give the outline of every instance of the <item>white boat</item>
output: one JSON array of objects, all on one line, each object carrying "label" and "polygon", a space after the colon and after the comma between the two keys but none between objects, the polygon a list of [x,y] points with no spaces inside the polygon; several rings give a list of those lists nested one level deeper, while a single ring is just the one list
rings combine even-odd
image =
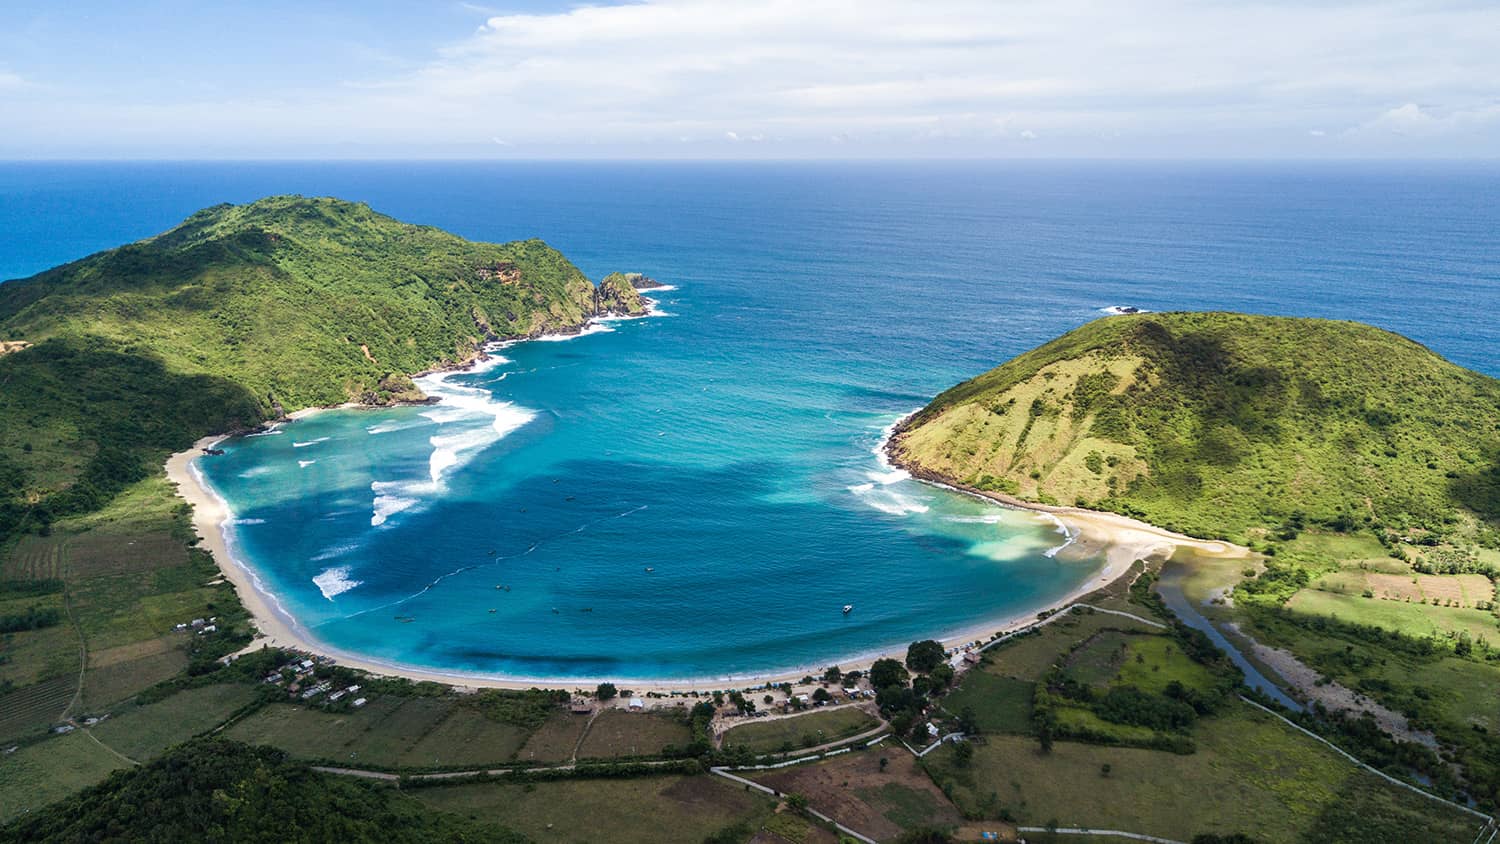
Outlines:
[{"label": "white boat", "polygon": [[853,608],[853,604],[847,604],[843,606],[842,611],[845,614],[849,614]]}]

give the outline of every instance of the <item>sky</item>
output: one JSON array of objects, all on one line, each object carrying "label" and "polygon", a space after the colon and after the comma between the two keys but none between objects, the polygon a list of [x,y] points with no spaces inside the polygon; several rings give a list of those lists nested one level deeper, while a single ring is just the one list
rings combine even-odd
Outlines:
[{"label": "sky", "polygon": [[0,159],[688,158],[1492,158],[1500,154],[1500,2],[1366,0],[646,0],[617,4],[363,0],[357,2],[0,0]]}]

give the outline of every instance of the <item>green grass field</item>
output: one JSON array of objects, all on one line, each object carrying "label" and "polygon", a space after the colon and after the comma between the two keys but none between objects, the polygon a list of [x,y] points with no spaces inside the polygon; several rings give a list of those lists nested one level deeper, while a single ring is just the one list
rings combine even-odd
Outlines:
[{"label": "green grass field", "polygon": [[793,717],[753,722],[730,729],[723,736],[723,748],[743,747],[755,753],[777,752],[787,748],[799,748],[815,746],[858,734],[874,728],[880,722],[863,711],[852,706],[814,712]]},{"label": "green grass field", "polygon": [[1312,589],[1305,589],[1298,592],[1286,605],[1289,611],[1302,614],[1335,617],[1343,621],[1380,627],[1418,637],[1466,632],[1475,639],[1483,637],[1492,642],[1500,643],[1500,623],[1494,613],[1468,608],[1448,607],[1336,594]]},{"label": "green grass field", "polygon": [[216,727],[237,711],[254,700],[258,691],[252,686],[237,684],[218,684],[180,691],[158,702],[129,709],[91,728],[96,738],[116,751],[138,761],[145,761],[158,755],[172,746]]},{"label": "green grass field", "polygon": [[1176,641],[1166,635],[1132,636],[1113,682],[1122,685],[1132,685],[1149,692],[1161,692],[1166,686],[1175,681],[1190,689],[1206,692],[1213,686],[1214,678],[1205,667],[1185,655]]},{"label": "green grass field", "polygon": [[[1477,826],[1465,815],[1387,784],[1266,714],[1238,703],[1221,716],[1202,721],[1193,729],[1199,752],[1187,756],[1142,749],[1058,742],[1050,754],[1041,754],[1034,739],[994,735],[978,746],[969,768],[956,767],[949,747],[932,754],[929,765],[939,783],[950,784],[959,807],[976,816],[996,817],[1003,808],[1025,823],[1120,829],[1186,841],[1203,832],[1244,833],[1265,842],[1413,840],[1469,842]],[[1366,826],[1350,825],[1343,832],[1353,838],[1310,837],[1327,814],[1339,812],[1353,793],[1368,803]],[[1391,840],[1371,831],[1375,822],[1395,817],[1401,838]]]},{"label": "green grass field", "polygon": [[6,821],[39,808],[104,779],[110,772],[128,766],[126,762],[111,754],[80,731],[23,747],[0,758],[0,822]]},{"label": "green grass field", "polygon": [[1001,676],[985,671],[971,671],[964,675],[961,685],[943,699],[943,708],[955,716],[972,707],[981,730],[986,733],[1028,733],[1032,731],[1031,717],[1035,683]]},{"label": "green grass field", "polygon": [[1157,628],[1115,615],[1074,610],[1066,616],[1043,626],[1034,634],[1018,637],[991,648],[985,652],[985,663],[981,670],[999,675],[1030,681],[1038,681],[1073,643],[1082,642],[1103,630],[1117,630],[1147,633],[1160,632]]},{"label": "green grass field", "polygon": [[633,713],[618,709],[609,709],[600,714],[591,724],[578,752],[579,759],[593,759],[656,755],[667,745],[686,746],[691,740],[691,731],[683,715],[676,713]]},{"label": "green grass field", "polygon": [[521,785],[488,783],[425,788],[411,793],[429,806],[475,819],[498,823],[521,832],[537,843],[610,841],[614,844],[699,844],[707,836],[743,820],[750,830],[758,829],[771,812],[771,800],[708,775],[634,778],[626,780],[568,780]]}]

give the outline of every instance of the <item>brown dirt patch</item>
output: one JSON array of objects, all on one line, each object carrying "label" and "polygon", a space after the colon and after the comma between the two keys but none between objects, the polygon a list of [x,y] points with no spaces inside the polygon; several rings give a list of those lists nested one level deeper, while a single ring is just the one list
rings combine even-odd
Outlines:
[{"label": "brown dirt patch", "polygon": [[173,649],[176,644],[184,641],[184,637],[173,635],[147,640],[93,652],[89,654],[89,668],[103,668],[118,664],[161,654]]},{"label": "brown dirt patch", "polygon": [[[827,761],[748,775],[753,779],[787,794],[799,794],[807,798],[811,806],[841,823],[879,841],[898,836],[905,825],[891,819],[909,814],[913,803],[920,803],[931,812],[925,822],[938,826],[957,824],[962,820],[960,813],[917,765],[915,759],[903,750],[878,748],[873,751],[845,754]],[[883,756],[889,760],[886,770],[880,771],[879,761]],[[899,803],[891,801],[888,796],[903,796]]]},{"label": "brown dirt patch", "polygon": [[1366,573],[1364,586],[1371,591],[1374,597],[1386,599],[1437,602],[1443,605],[1456,602],[1458,606],[1471,607],[1477,602],[1494,600],[1494,587],[1486,576],[1475,574],[1453,575],[1402,575],[1378,573]]}]

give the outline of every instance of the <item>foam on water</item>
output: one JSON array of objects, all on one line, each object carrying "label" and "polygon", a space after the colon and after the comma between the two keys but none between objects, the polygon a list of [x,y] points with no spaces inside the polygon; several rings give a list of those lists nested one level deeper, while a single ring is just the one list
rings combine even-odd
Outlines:
[{"label": "foam on water", "polygon": [[312,579],[326,600],[332,601],[334,597],[362,585],[363,581],[350,579],[351,566],[341,566],[327,569]]},{"label": "foam on water", "polygon": [[293,442],[293,448],[304,448],[324,442],[328,441],[331,437],[325,436],[308,441],[298,442]]},{"label": "foam on water", "polygon": [[393,420],[382,422],[366,427],[367,434],[378,435],[432,424],[432,420],[420,417],[416,419],[405,421]]},{"label": "foam on water", "polygon": [[305,468],[310,465],[314,464],[318,461],[315,459],[310,459],[308,460],[299,460],[297,461],[300,468]]},{"label": "foam on water", "polygon": [[[534,418],[534,412],[509,402],[495,400],[491,391],[454,383],[452,379],[461,373],[447,372],[422,377],[415,381],[428,395],[440,398],[441,402],[419,414],[440,431],[429,438],[430,452],[426,477],[371,482],[373,492],[371,526],[377,527],[386,523],[391,516],[411,509],[444,492],[446,475],[466,464],[485,449]],[[494,355],[479,363],[469,371],[482,373],[508,362],[506,357]]]}]

